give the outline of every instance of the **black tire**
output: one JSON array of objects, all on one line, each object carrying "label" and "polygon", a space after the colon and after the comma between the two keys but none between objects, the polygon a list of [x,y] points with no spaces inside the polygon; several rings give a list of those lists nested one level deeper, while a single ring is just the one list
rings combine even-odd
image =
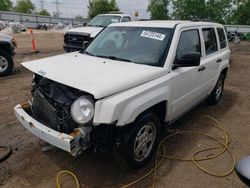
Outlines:
[{"label": "black tire", "polygon": [[14,64],[12,57],[12,55],[6,51],[0,51],[0,76],[4,76],[8,75],[12,72]]},{"label": "black tire", "polygon": [[213,105],[217,104],[220,100],[222,96],[224,89],[224,85],[225,75],[223,74],[221,74],[213,90],[207,99],[208,104],[213,104]]},{"label": "black tire", "polygon": [[[151,158],[155,151],[158,144],[159,139],[160,135],[160,130],[161,124],[159,118],[154,114],[149,112],[143,115],[136,120],[133,124],[131,128],[132,128],[125,136],[123,140],[122,147],[122,153],[128,165],[134,168],[140,168],[146,165],[146,164],[150,158]],[[143,153],[142,148],[146,147],[147,150],[144,156]],[[142,151],[138,151],[138,156],[135,152],[136,148]],[[152,141],[150,142],[151,137],[152,137]],[[152,136],[150,136],[150,133],[152,133]],[[139,156],[141,153],[142,155],[140,156]],[[147,131],[148,133],[144,132]]]}]

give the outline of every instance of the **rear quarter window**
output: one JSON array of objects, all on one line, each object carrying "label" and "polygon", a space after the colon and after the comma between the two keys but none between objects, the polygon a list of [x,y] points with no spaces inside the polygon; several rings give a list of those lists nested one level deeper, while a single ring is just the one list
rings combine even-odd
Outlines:
[{"label": "rear quarter window", "polygon": [[204,28],[202,29],[203,35],[205,46],[206,55],[209,55],[218,51],[217,41],[215,32],[214,28]]},{"label": "rear quarter window", "polygon": [[227,47],[227,45],[225,33],[223,28],[217,28],[218,36],[219,36],[220,48],[222,49]]}]

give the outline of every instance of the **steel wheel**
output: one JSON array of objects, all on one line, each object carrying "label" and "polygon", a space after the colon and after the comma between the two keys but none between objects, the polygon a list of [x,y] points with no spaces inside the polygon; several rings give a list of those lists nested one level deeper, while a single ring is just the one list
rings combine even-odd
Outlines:
[{"label": "steel wheel", "polygon": [[5,72],[7,70],[8,66],[8,62],[6,58],[2,56],[0,56],[0,72]]},{"label": "steel wheel", "polygon": [[140,161],[141,161],[148,157],[149,154],[152,148],[155,141],[156,133],[156,126],[151,122],[149,122],[141,128],[138,133],[135,140],[134,145],[134,154],[135,160]]},{"label": "steel wheel", "polygon": [[125,133],[122,143],[122,154],[128,164],[132,167],[136,168],[140,168],[146,165],[149,160],[153,155],[157,147],[158,142],[160,137],[161,123],[158,117],[152,112],[148,112],[137,118],[136,120],[131,126],[127,133]]},{"label": "steel wheel", "polygon": [[210,104],[217,104],[220,100],[223,93],[224,86],[224,82],[225,76],[224,74],[221,74],[213,90],[210,94],[208,98],[207,97],[207,102]]},{"label": "steel wheel", "polygon": [[215,94],[216,101],[217,99],[218,101],[222,93],[223,88],[223,84],[222,81],[223,83],[222,79],[219,79],[216,89]]}]

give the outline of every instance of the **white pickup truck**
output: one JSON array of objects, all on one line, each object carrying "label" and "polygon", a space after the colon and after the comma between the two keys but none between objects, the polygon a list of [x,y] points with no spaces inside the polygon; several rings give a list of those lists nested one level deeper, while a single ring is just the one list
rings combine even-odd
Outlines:
[{"label": "white pickup truck", "polygon": [[67,31],[64,35],[64,45],[63,47],[65,52],[70,52],[83,50],[88,44],[90,42],[106,27],[110,24],[113,23],[123,22],[127,22],[131,21],[131,19],[130,15],[126,14],[100,14],[95,17],[84,27],[74,28]]},{"label": "white pickup truck", "polygon": [[180,21],[145,21],[143,22],[132,22],[112,24],[103,30],[91,43],[84,52],[75,52],[23,63],[22,65],[34,73],[32,99],[24,104],[18,104],[15,108],[15,114],[22,125],[34,134],[47,142],[74,155],[78,155],[87,148],[93,148],[97,151],[104,152],[116,145],[121,147],[122,155],[131,166],[140,167],[145,165],[154,152],[165,126],[171,123],[205,99],[210,103],[217,104],[222,97],[224,81],[229,67],[230,52],[224,26],[215,23]]}]

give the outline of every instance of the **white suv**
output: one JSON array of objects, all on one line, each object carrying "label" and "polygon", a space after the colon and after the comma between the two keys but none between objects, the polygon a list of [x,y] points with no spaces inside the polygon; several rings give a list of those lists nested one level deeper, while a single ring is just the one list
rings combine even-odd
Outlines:
[{"label": "white suv", "polygon": [[146,21],[144,22],[132,22],[112,24],[96,37],[83,53],[76,52],[23,63],[26,68],[34,72],[33,89],[32,88],[33,99],[25,104],[20,104],[15,107],[15,114],[23,126],[37,136],[49,143],[74,155],[78,155],[87,148],[93,148],[97,151],[104,152],[110,149],[114,145],[120,146],[124,157],[131,166],[142,167],[153,154],[166,124],[170,124],[189,110],[205,99],[209,102],[215,104],[220,100],[223,90],[224,81],[229,67],[230,52],[225,31],[222,25],[214,23],[179,21]]}]

